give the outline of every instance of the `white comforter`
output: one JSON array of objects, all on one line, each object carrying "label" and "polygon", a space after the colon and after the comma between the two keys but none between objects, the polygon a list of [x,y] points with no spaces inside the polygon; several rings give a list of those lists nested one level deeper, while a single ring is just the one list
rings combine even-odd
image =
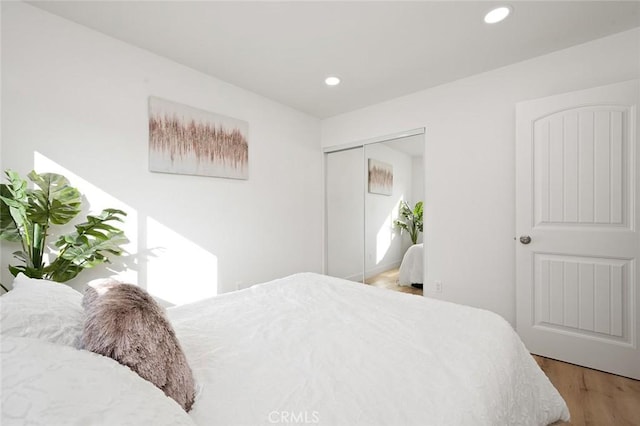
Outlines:
[{"label": "white comforter", "polygon": [[529,354],[509,324],[497,315],[486,311],[357,284],[307,272],[196,303],[169,309],[168,313],[192,368],[199,388],[195,406],[189,415],[200,425],[252,425],[282,423],[341,425],[543,425],[569,417],[565,403]]},{"label": "white comforter", "polygon": [[421,244],[416,244],[409,247],[404,256],[399,269],[399,273],[398,284],[404,286],[409,286],[414,283],[422,284],[424,275],[424,246],[422,242]]},{"label": "white comforter", "polygon": [[162,391],[133,372],[110,358],[82,350],[37,339],[8,336],[0,336],[0,352],[2,376],[1,390],[2,398],[1,426],[22,426],[27,425],[60,426],[72,425],[83,426],[138,426],[143,425],[166,426],[193,426],[193,421],[176,402],[164,395]]}]

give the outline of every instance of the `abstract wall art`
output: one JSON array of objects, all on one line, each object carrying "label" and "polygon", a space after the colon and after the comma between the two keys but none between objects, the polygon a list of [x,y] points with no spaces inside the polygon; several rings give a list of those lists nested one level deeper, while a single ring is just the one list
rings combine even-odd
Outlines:
[{"label": "abstract wall art", "polygon": [[392,195],[393,191],[393,165],[370,158],[368,161],[368,192],[370,193],[386,195]]},{"label": "abstract wall art", "polygon": [[241,120],[202,110],[155,97],[149,97],[149,169],[153,172],[208,176],[238,179],[248,179],[248,123]]}]

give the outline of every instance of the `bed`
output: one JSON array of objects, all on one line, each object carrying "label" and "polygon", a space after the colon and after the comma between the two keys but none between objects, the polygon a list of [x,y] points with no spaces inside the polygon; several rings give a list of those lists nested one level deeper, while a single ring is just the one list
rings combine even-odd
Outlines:
[{"label": "bed", "polygon": [[423,243],[410,246],[403,257],[399,270],[398,284],[402,286],[409,286],[413,284],[423,284],[424,270],[424,247]]},{"label": "bed", "polygon": [[[72,347],[78,328],[75,296],[68,303],[49,295],[46,301],[34,302],[33,287],[22,307],[10,293],[0,298],[2,375],[2,424],[92,424],[223,425],[298,424],[349,425],[543,425],[570,418],[565,403],[505,320],[491,312],[368,286],[312,273],[302,273],[179,307],[166,310],[196,380],[196,400],[189,414],[149,383],[111,359]],[[21,318],[27,310],[38,311],[35,318]],[[46,326],[39,323],[48,316]]]}]

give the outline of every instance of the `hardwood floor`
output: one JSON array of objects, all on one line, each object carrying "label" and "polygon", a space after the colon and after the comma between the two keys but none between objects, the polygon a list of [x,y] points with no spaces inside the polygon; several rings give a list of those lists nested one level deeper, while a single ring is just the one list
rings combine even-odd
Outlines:
[{"label": "hardwood floor", "polygon": [[365,284],[368,284],[377,287],[384,288],[396,291],[418,295],[423,296],[423,289],[415,288],[411,286],[401,286],[397,284],[399,273],[399,268],[393,268],[395,269],[388,270],[365,280]]},{"label": "hardwood floor", "polygon": [[[567,403],[571,416],[570,422],[558,422],[553,425],[606,426],[640,426],[640,381],[635,380],[539,356],[533,355],[538,364],[558,390]],[[385,272],[366,280],[367,284],[392,290],[422,295],[422,289],[400,286],[396,284],[398,268]]]},{"label": "hardwood floor", "polygon": [[559,422],[555,425],[604,425],[608,426],[629,425],[640,425],[640,381],[622,377],[534,355],[535,359],[565,400],[571,414],[571,419],[569,423]]}]

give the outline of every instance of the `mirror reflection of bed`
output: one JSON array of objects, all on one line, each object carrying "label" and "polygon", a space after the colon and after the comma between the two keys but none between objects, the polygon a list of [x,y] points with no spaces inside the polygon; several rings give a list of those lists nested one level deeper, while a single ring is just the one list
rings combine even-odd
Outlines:
[{"label": "mirror reflection of bed", "polygon": [[371,285],[392,290],[419,295],[423,295],[424,263],[424,243],[417,243],[408,247],[404,254],[399,268],[393,268],[378,274],[371,277],[365,278],[365,283]]},{"label": "mirror reflection of bed", "polygon": [[421,289],[423,288],[424,267],[424,243],[419,243],[411,246],[405,253],[399,270],[398,283],[401,286],[413,286],[414,288]]},{"label": "mirror reflection of bed", "polygon": [[[413,209],[417,202],[424,200],[424,129],[420,129],[412,134],[392,137],[356,144],[333,151],[325,152],[327,218],[326,229],[326,273],[330,275],[392,290],[421,295],[424,276],[423,234],[419,231],[415,245],[408,231],[399,228],[394,221],[405,219],[401,214],[402,202]],[[372,189],[370,180],[372,161],[374,166],[386,167],[392,174],[393,184],[385,190]]]}]

